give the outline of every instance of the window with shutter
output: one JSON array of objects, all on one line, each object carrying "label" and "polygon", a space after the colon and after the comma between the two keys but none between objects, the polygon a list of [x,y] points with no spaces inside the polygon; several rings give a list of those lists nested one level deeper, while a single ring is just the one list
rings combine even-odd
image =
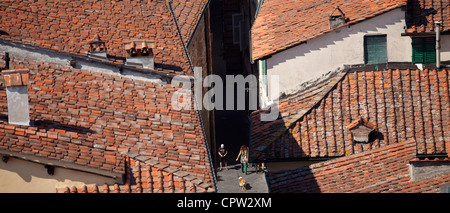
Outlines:
[{"label": "window with shutter", "polygon": [[412,40],[412,62],[415,63],[427,64],[428,63],[435,63],[436,61],[435,42],[435,38],[433,37],[413,37]]},{"label": "window with shutter", "polygon": [[365,63],[368,64],[372,64],[387,63],[387,50],[386,39],[386,35],[377,35],[375,36],[365,36],[364,39],[364,55]]},{"label": "window with shutter", "polygon": [[262,71],[261,71],[263,83],[264,85],[265,94],[267,95],[268,93],[268,88],[267,73],[267,69],[266,60],[261,60],[261,65]]},{"label": "window with shutter", "polygon": [[240,23],[244,18],[242,13],[235,13],[237,14],[232,14],[232,18],[233,36],[233,44],[240,44],[241,36],[241,30]]}]

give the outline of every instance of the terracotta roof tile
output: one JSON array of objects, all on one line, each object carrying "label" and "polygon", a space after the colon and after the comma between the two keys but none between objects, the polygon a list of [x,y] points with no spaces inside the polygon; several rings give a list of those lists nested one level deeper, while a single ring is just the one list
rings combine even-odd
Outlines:
[{"label": "terracotta roof tile", "polygon": [[[164,173],[164,178],[169,174],[182,174],[179,178],[185,178],[188,186],[192,180],[202,186],[195,186],[197,191],[214,191],[214,176],[205,145],[203,132],[197,112],[193,110],[176,111],[170,107],[172,94],[179,89],[169,84],[138,80],[123,76],[82,70],[69,67],[15,57],[11,57],[11,67],[18,68],[30,67],[29,103],[30,107],[30,120],[35,122],[31,127],[7,124],[7,108],[5,90],[0,80],[0,148],[0,152],[6,152],[18,156],[27,155],[54,160],[87,168],[123,174],[127,173],[124,157],[129,157],[131,162],[139,160],[142,172],[147,166]],[[126,190],[122,187],[110,188],[110,192]],[[184,138],[185,134],[193,135],[193,138]],[[155,172],[154,177],[160,177]],[[179,175],[173,175],[176,180]],[[132,186],[131,191],[135,190]]]},{"label": "terracotta roof tile", "polygon": [[450,1],[446,0],[410,0],[408,2],[406,15],[407,33],[414,33],[435,32],[435,21],[442,21],[441,27],[441,31],[450,31]]},{"label": "terracotta roof tile", "polygon": [[214,192],[214,188],[209,184],[198,178],[189,176],[180,176],[176,174],[157,167],[155,167],[140,161],[127,158],[126,165],[127,169],[125,175],[125,180],[120,184],[118,183],[109,185],[105,184],[98,186],[95,184],[83,185],[79,187],[73,186],[68,186],[55,189],[57,193],[197,193]]},{"label": "terracotta roof tile", "polygon": [[345,15],[348,24],[355,23],[375,16],[399,7],[406,5],[406,0],[340,0],[336,1],[316,0],[296,1],[298,0],[266,0],[262,6],[252,28],[252,49],[253,59],[261,58],[301,43],[323,34],[334,30],[329,28],[329,17],[334,10],[339,7]]},{"label": "terracotta roof tile", "polygon": [[[295,169],[276,172],[269,172],[267,176],[270,189],[274,193],[341,193],[345,192],[356,193],[378,193],[382,192],[397,193],[410,193],[427,192],[438,193],[441,186],[450,182],[450,174],[442,173],[421,181],[412,181],[409,165],[415,159],[416,149],[416,141],[408,141],[406,142],[398,143],[362,153],[326,161]],[[448,164],[448,158],[441,162]]]},{"label": "terracotta roof tile", "polygon": [[[338,157],[371,150],[404,141],[413,140],[417,141],[417,154],[445,154],[449,152],[450,124],[449,74],[447,70],[386,70],[384,71],[357,71],[346,73],[329,92],[316,96],[320,100],[310,101],[311,97],[305,96],[306,92],[299,92],[300,99],[296,99],[293,103],[291,97],[280,100],[280,113],[289,116],[281,116],[277,121],[262,123],[259,119],[257,110],[252,116],[252,126],[250,151],[254,160],[264,160],[295,159],[317,157]],[[351,135],[346,126],[363,118],[373,124],[376,130],[371,143],[354,143]],[[286,111],[282,110],[287,106],[294,106]],[[316,88],[322,88],[323,84],[318,84]],[[297,119],[291,121],[291,117]]]},{"label": "terracotta roof tile", "polygon": [[191,39],[193,34],[208,3],[208,0],[193,0],[189,1],[179,0],[173,0],[172,3],[174,12],[180,26],[183,36],[184,41],[188,44]]},{"label": "terracotta roof tile", "polygon": [[308,82],[302,85],[298,92],[289,95],[285,97],[281,97],[278,105],[279,115],[278,120],[266,122],[260,120],[261,113],[267,113],[264,109],[255,111],[252,114],[252,122],[251,143],[252,149],[251,156],[255,159],[261,159],[263,154],[262,151],[267,148],[288,129],[292,128],[299,119],[310,111],[341,79],[346,73],[345,69],[343,72],[337,72],[316,81]]},{"label": "terracotta roof tile", "polygon": [[[191,73],[188,59],[183,46],[171,11],[167,1],[158,0],[154,1],[98,1],[90,0],[51,2],[41,1],[27,2],[10,0],[0,2],[0,16],[2,20],[1,30],[5,32],[0,35],[2,39],[74,54],[86,55],[89,50],[89,41],[98,35],[106,42],[107,54],[116,57],[125,57],[125,51],[123,47],[123,41],[142,39],[154,43],[155,63],[162,68],[185,73]],[[202,0],[188,2],[180,1],[173,2],[176,8],[178,21],[183,32],[184,39],[188,40],[196,26],[200,15],[207,4]]]}]

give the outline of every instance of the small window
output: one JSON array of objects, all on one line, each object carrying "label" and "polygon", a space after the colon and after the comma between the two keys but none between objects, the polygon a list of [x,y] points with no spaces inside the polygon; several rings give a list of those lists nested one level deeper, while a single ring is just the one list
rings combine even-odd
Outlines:
[{"label": "small window", "polygon": [[241,20],[242,22],[244,18],[242,13],[237,13],[232,15],[232,19],[233,35],[233,44],[240,44],[241,36],[241,25],[240,27]]},{"label": "small window", "polygon": [[421,63],[419,64],[435,63],[436,61],[436,53],[435,49],[436,41],[434,37],[413,37],[412,40],[412,61],[414,64]]},{"label": "small window", "polygon": [[386,39],[386,35],[377,35],[373,36],[365,36],[364,39],[364,56],[365,64],[372,64],[387,63],[387,50]]},{"label": "small window", "polygon": [[447,185],[441,185],[440,188],[440,192],[443,193],[450,193],[450,184],[445,184]]}]

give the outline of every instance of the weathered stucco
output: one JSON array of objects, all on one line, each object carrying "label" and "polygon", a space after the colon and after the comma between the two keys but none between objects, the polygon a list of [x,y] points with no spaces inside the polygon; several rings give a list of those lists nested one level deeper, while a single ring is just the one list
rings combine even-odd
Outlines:
[{"label": "weathered stucco", "polygon": [[59,167],[55,167],[53,175],[49,175],[44,165],[28,161],[10,157],[7,162],[0,161],[0,191],[4,193],[55,193],[57,187],[74,186],[79,187],[83,185],[93,184],[102,185],[106,183],[113,184],[118,181],[108,177],[102,177],[98,175],[74,170]]},{"label": "weathered stucco", "polygon": [[[310,40],[305,43],[275,54],[266,59],[268,78],[274,75],[279,75],[280,83],[280,93],[288,93],[296,88],[301,83],[317,78],[326,73],[338,69],[344,65],[353,64],[364,64],[364,36],[369,35],[376,35],[383,34],[387,35],[387,48],[388,62],[411,62],[412,49],[411,46],[411,37],[400,35],[405,32],[405,11],[399,8],[362,22],[338,29],[334,31]],[[449,36],[442,36],[442,48],[441,59],[450,59],[450,45]]]}]

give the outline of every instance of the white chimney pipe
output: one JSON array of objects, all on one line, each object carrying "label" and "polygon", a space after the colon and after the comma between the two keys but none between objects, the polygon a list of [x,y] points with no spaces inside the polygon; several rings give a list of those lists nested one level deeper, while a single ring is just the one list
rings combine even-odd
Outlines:
[{"label": "white chimney pipe", "polygon": [[29,126],[30,124],[29,110],[28,95],[28,91],[27,87],[29,83],[29,69],[13,69],[11,70],[3,70],[2,73],[4,79],[6,90],[7,99],[8,115],[8,123],[12,124]]},{"label": "white chimney pipe", "polygon": [[440,60],[440,28],[442,21],[435,21],[436,29],[436,68],[440,68],[441,67]]}]

